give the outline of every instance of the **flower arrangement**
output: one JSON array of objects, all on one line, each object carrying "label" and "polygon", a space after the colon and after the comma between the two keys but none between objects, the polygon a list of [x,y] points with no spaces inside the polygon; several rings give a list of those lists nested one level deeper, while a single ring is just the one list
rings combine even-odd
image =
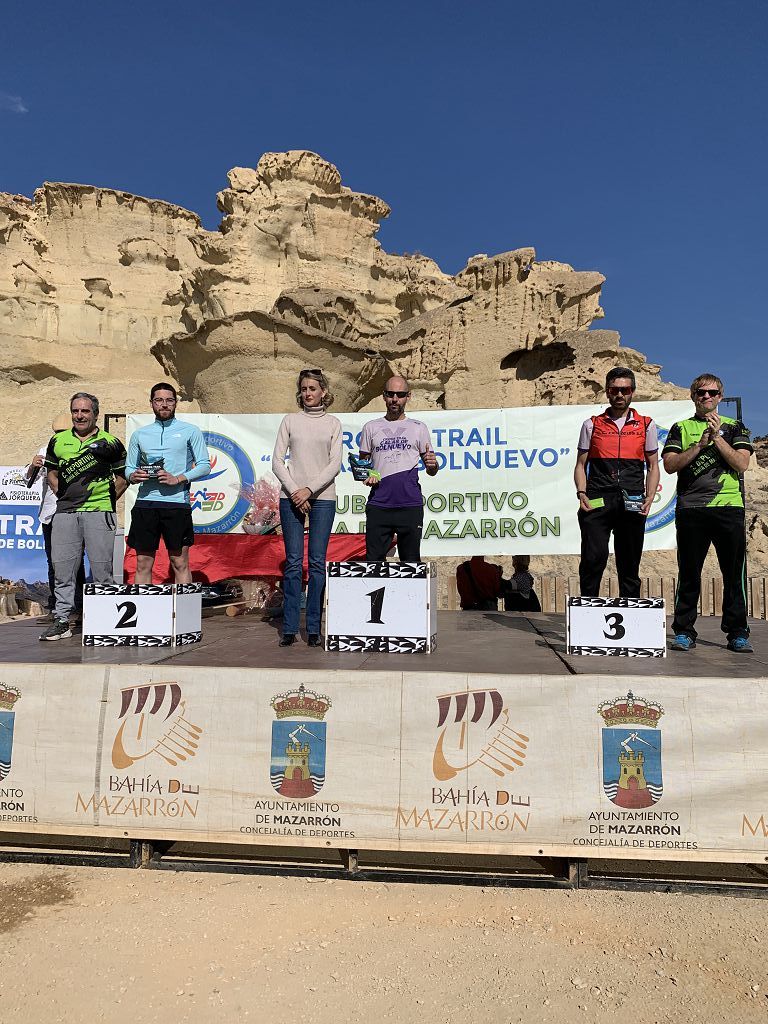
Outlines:
[{"label": "flower arrangement", "polygon": [[243,532],[254,535],[263,535],[275,532],[279,526],[279,507],[280,487],[276,480],[267,475],[256,481],[253,485],[248,485],[242,488],[240,494],[250,503],[250,509],[246,514],[243,520]]}]

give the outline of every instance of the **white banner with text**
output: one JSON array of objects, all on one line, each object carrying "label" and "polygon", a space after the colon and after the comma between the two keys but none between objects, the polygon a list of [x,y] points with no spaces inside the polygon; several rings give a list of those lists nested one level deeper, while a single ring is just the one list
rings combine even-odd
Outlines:
[{"label": "white banner with text", "polygon": [[[425,502],[422,556],[482,554],[578,554],[580,544],[573,472],[581,423],[605,406],[555,406],[518,409],[429,411],[412,414],[428,425],[440,469],[435,477],[419,474]],[[255,532],[276,508],[278,488],[269,466],[281,415],[183,415],[203,430],[212,459],[211,475],[194,483],[191,494],[196,533]],[[337,483],[336,533],[364,533],[367,487],[355,481],[346,461],[348,453],[358,453],[360,432],[372,413],[338,413],[344,429],[344,460]],[[675,479],[662,471],[660,486],[646,526],[646,550],[674,548]],[[637,403],[638,412],[652,416],[659,428],[660,447],[673,423],[691,414],[690,401]],[[128,416],[127,435],[152,420],[152,416]],[[127,500],[129,507],[137,490],[131,487]]]}]

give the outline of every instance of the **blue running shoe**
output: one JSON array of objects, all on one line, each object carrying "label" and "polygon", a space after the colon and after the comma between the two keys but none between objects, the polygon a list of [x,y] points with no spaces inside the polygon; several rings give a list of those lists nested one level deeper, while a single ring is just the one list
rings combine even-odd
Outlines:
[{"label": "blue running shoe", "polygon": [[692,649],[696,646],[696,640],[686,634],[677,634],[671,646],[671,650],[682,651],[688,651]]},{"label": "blue running shoe", "polygon": [[748,638],[743,636],[738,636],[729,640],[727,644],[727,649],[737,653],[754,653],[753,648]]}]

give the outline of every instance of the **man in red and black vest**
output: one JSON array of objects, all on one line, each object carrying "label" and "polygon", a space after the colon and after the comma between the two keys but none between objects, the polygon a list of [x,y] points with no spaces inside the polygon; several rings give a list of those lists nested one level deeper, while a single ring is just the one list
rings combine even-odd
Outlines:
[{"label": "man in red and black vest", "polygon": [[633,371],[618,366],[607,373],[605,388],[610,407],[602,414],[590,417],[582,424],[574,477],[579,504],[578,518],[581,532],[580,590],[581,596],[598,596],[602,577],[608,559],[610,535],[613,531],[620,597],[640,597],[639,567],[642,554],[646,518],[659,484],[658,442],[656,425],[650,417],[640,415],[630,405],[636,386]]}]

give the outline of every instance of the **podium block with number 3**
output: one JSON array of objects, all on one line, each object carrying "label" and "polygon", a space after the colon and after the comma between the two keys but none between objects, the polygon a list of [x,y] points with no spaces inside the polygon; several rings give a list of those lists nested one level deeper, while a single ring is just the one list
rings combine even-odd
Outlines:
[{"label": "podium block with number 3", "polygon": [[128,584],[86,584],[84,589],[82,646],[176,646],[198,642],[201,638],[201,613],[202,597],[201,586],[195,583],[178,585]]},{"label": "podium block with number 3", "polygon": [[394,653],[431,653],[436,645],[437,605],[437,582],[436,567],[430,563],[357,562],[328,562],[327,567],[326,592],[326,651],[374,651]]},{"label": "podium block with number 3", "polygon": [[568,597],[566,611],[566,653],[570,655],[620,656],[633,657],[666,657],[666,628],[664,599],[660,598],[626,598]]}]

